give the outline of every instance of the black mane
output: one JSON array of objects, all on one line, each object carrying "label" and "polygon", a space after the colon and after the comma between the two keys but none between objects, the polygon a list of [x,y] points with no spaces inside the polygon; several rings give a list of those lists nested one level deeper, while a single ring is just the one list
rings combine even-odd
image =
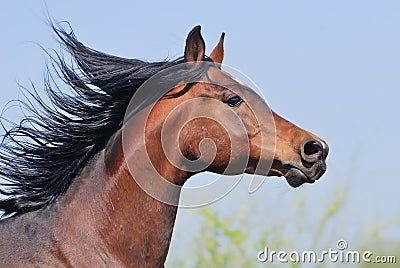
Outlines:
[{"label": "black mane", "polygon": [[135,92],[147,79],[165,69],[183,62],[182,58],[173,61],[147,62],[135,59],[127,59],[106,54],[87,47],[77,40],[73,32],[67,33],[62,27],[52,26],[62,45],[70,53],[75,64],[68,65],[60,53],[51,58],[57,77],[62,79],[71,89],[72,94],[62,93],[55,83],[52,75],[49,71],[45,82],[45,89],[51,104],[46,104],[39,96],[35,90],[30,93],[34,100],[34,104],[29,101],[21,102],[32,114],[8,130],[7,129],[0,147],[0,193],[8,198],[0,201],[0,210],[4,212],[0,218],[10,216],[17,215],[42,208],[54,201],[68,189],[74,179],[93,156],[104,148],[110,137],[122,126],[124,115],[130,100]]}]

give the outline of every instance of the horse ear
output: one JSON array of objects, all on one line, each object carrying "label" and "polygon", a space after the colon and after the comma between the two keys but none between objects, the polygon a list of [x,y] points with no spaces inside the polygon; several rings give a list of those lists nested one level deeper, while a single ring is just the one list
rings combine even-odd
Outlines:
[{"label": "horse ear", "polygon": [[210,55],[210,58],[215,62],[221,64],[223,60],[224,56],[224,48],[223,46],[225,34],[224,31],[221,35],[220,39],[218,43]]},{"label": "horse ear", "polygon": [[186,45],[185,49],[184,58],[186,62],[191,62],[202,61],[204,60],[205,52],[205,43],[200,33],[201,27],[200,25],[193,28],[188,35],[187,39],[186,40]]}]

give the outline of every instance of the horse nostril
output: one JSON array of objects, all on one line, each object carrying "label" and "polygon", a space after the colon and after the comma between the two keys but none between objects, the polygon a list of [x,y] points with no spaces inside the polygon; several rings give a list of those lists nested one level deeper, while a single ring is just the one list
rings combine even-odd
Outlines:
[{"label": "horse nostril", "polygon": [[314,163],[320,159],[323,152],[323,145],[319,142],[314,140],[310,140],[306,142],[305,142],[302,148],[301,153],[303,160],[304,160],[310,163]]},{"label": "horse nostril", "polygon": [[305,154],[308,155],[314,155],[322,151],[322,146],[321,144],[317,142],[312,140],[305,143],[303,149]]}]

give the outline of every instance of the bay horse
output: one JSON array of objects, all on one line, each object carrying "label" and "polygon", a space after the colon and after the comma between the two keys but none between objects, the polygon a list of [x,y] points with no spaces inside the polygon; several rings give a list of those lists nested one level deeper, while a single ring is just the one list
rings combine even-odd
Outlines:
[{"label": "bay horse", "polygon": [[[61,56],[52,58],[57,74],[69,87],[72,93],[68,94],[55,87],[51,74],[45,81],[45,88],[52,103],[46,104],[35,91],[31,94],[36,102],[24,102],[33,115],[7,130],[1,145],[0,164],[1,194],[7,196],[0,203],[3,214],[0,223],[0,265],[6,267],[163,267],[168,251],[179,202],[180,188],[192,175],[205,171],[230,175],[246,173],[267,176],[284,176],[292,187],[314,182],[326,172],[327,144],[317,136],[298,127],[271,111],[263,99],[254,91],[222,69],[224,33],[209,56],[205,56],[205,44],[198,25],[187,36],[184,56],[172,61],[150,62],[113,56],[85,47],[72,33],[53,25],[53,29],[64,47],[68,50],[75,62],[71,65]],[[172,69],[145,90],[138,102],[132,102],[142,87],[153,77],[172,67]],[[153,182],[153,176],[159,176],[163,182]],[[163,143],[163,134],[169,142]],[[173,68],[182,64],[182,69]]]}]

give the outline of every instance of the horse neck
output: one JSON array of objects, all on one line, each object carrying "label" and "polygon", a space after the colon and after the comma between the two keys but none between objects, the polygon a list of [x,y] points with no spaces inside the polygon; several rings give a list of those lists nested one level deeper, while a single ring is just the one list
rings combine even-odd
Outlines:
[{"label": "horse neck", "polygon": [[[127,162],[122,149],[122,135],[120,130],[111,139],[105,150],[99,153],[91,167],[87,167],[68,192],[65,199],[74,201],[65,206],[61,222],[66,221],[70,223],[60,225],[64,233],[68,234],[67,226],[80,226],[76,228],[88,228],[79,232],[95,233],[96,238],[90,243],[96,243],[95,247],[107,252],[102,255],[113,256],[123,263],[142,267],[147,266],[154,267],[163,266],[169,247],[177,211],[177,207],[166,204],[155,199],[143,191],[133,178],[127,166]],[[158,156],[158,161],[152,163],[164,178],[171,181],[178,179],[182,181],[186,180],[188,175],[171,166],[167,160]],[[146,163],[142,163],[138,157],[135,164],[146,170]],[[83,223],[72,223],[69,221],[77,221],[76,217],[77,211],[80,211],[80,218]],[[160,154],[158,150],[146,150],[150,154]],[[176,198],[179,199],[179,193],[175,192],[170,194],[177,194]],[[135,152],[129,156],[135,158]],[[140,151],[140,147],[132,150]]]}]

